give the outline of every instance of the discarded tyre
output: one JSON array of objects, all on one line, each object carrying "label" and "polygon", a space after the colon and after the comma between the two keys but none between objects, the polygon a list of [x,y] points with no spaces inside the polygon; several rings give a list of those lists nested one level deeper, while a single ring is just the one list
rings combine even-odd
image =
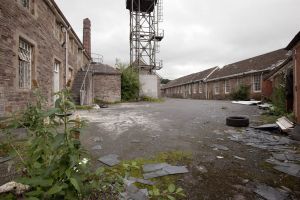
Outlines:
[{"label": "discarded tyre", "polygon": [[248,127],[249,125],[249,118],[240,116],[233,116],[226,118],[226,125],[234,127]]}]

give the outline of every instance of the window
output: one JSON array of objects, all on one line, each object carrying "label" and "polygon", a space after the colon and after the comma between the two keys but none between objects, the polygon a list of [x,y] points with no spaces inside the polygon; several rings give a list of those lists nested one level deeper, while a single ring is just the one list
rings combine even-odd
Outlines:
[{"label": "window", "polygon": [[195,84],[197,83],[193,84],[193,93],[196,94],[197,92],[197,84]]},{"label": "window", "polygon": [[193,93],[192,92],[192,85],[191,84],[187,86],[189,86],[189,94]]},{"label": "window", "polygon": [[219,94],[220,92],[220,90],[219,83],[215,83],[214,86],[214,92],[215,94]]},{"label": "window", "polygon": [[253,78],[253,91],[256,92],[261,92],[261,75],[254,75]]},{"label": "window", "polygon": [[230,81],[229,80],[225,80],[225,94],[227,94],[231,92],[231,88]]},{"label": "window", "polygon": [[31,77],[32,59],[32,45],[25,41],[21,39],[20,38],[19,45],[19,88],[24,89],[30,89],[31,87]]},{"label": "window", "polygon": [[199,83],[199,93],[201,94],[203,91],[202,85],[203,84]]},{"label": "window", "polygon": [[29,0],[21,0],[21,5],[24,7],[29,9]]}]

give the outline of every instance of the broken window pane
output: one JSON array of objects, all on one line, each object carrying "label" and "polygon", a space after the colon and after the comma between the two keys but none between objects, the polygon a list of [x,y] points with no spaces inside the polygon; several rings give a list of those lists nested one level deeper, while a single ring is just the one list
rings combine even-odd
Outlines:
[{"label": "broken window pane", "polygon": [[29,43],[21,39],[20,38],[19,47],[19,87],[23,89],[29,89],[31,86],[31,73],[32,47]]}]

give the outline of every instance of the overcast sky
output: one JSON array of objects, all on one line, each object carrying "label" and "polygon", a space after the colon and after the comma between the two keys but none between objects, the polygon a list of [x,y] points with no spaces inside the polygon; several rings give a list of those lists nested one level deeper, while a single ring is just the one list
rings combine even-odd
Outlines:
[{"label": "overcast sky", "polygon": [[[165,37],[161,44],[161,53],[157,56],[164,60],[164,68],[158,72],[165,78],[173,79],[185,75],[196,72],[215,66],[221,66],[228,64],[285,47],[300,29],[300,0],[180,0],[164,0],[164,21],[160,27],[165,30]],[[82,38],[82,20],[87,17],[92,21],[92,52],[102,54],[106,64],[114,65],[117,57],[123,62],[129,62],[129,13],[125,5],[125,0],[55,0],[69,21],[80,38]]]}]

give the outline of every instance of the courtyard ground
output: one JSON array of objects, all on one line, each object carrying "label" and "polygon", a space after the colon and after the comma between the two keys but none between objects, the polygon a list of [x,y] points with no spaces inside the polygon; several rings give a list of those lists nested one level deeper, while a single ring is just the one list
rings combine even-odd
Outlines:
[{"label": "courtyard ground", "polygon": [[[101,165],[97,158],[109,154],[118,154],[121,160],[132,160],[138,158],[150,158],[160,153],[173,152],[181,152],[191,155],[191,159],[178,161],[177,165],[187,165],[190,172],[186,174],[176,176],[176,184],[184,188],[188,199],[194,200],[203,199],[261,199],[261,196],[275,195],[276,199],[295,199],[300,198],[300,181],[299,177],[289,175],[275,170],[270,162],[265,161],[271,157],[275,147],[279,151],[293,150],[293,154],[299,150],[299,145],[289,140],[283,135],[275,135],[264,132],[256,132],[252,129],[237,129],[226,126],[225,122],[226,116],[243,115],[250,117],[251,126],[261,124],[262,120],[261,116],[262,112],[255,106],[238,105],[223,101],[187,100],[177,99],[167,99],[162,103],[133,103],[113,105],[106,109],[86,111],[79,111],[80,115],[89,122],[81,137],[83,145],[92,155],[95,165]],[[247,143],[245,138],[240,140],[240,136],[248,135],[260,136]],[[274,142],[264,146],[258,144],[267,144],[258,140],[267,138]],[[102,150],[92,150],[97,145],[101,145]],[[282,146],[278,149],[275,143]],[[279,190],[273,191],[274,188],[280,188]]]}]

